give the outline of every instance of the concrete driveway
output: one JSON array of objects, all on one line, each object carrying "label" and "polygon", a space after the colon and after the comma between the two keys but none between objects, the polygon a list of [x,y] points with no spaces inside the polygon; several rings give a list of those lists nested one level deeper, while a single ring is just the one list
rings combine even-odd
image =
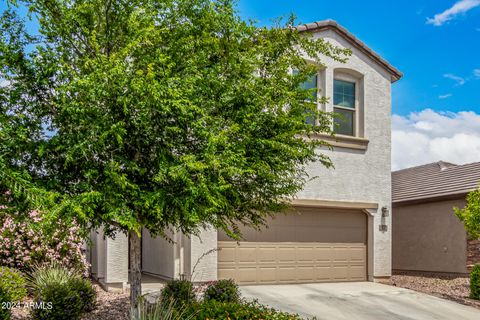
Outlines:
[{"label": "concrete driveway", "polygon": [[248,299],[258,299],[259,302],[283,311],[296,313],[307,318],[315,316],[319,320],[427,320],[431,319],[446,320],[480,320],[480,310],[436,297],[401,288],[369,282],[356,282],[354,283],[339,283],[284,285],[244,286],[240,287],[244,297]]}]

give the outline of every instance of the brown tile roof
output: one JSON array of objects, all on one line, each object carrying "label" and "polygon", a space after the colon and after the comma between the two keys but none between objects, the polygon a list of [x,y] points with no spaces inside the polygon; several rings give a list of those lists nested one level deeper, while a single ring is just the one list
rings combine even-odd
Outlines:
[{"label": "brown tile roof", "polygon": [[480,182],[480,162],[473,163],[462,165],[458,165],[446,162],[441,161],[433,163],[392,172],[392,202],[397,203],[423,200],[428,199],[446,197],[457,195],[461,196],[477,188]]},{"label": "brown tile roof", "polygon": [[404,75],[399,70],[390,64],[384,59],[379,55],[367,46],[346,29],[333,20],[324,20],[311,23],[299,25],[297,28],[300,32],[311,32],[323,30],[332,29],[336,31],[343,36],[348,40],[358,49],[387,70],[391,75],[391,81],[394,82],[400,79]]}]

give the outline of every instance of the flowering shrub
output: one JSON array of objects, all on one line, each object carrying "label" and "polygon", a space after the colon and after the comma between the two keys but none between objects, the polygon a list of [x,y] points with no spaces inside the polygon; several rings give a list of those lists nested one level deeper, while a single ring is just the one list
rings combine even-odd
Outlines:
[{"label": "flowering shrub", "polygon": [[221,302],[238,302],[240,299],[240,294],[238,286],[233,280],[229,279],[224,279],[211,283],[207,288],[204,295],[204,300],[215,300]]},{"label": "flowering shrub", "polygon": [[78,226],[74,221],[69,223],[61,220],[49,221],[43,218],[39,211],[30,211],[26,216],[8,213],[0,209],[0,247],[0,265],[25,270],[31,269],[33,265],[48,262],[57,262],[62,265],[69,268],[78,268],[87,273],[88,265],[82,252],[83,239]]}]

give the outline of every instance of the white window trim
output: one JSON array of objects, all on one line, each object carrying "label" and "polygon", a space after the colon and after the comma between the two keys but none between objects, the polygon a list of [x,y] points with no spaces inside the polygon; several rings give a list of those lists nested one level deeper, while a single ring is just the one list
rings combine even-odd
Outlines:
[{"label": "white window trim", "polygon": [[[333,104],[333,108],[343,109],[344,110],[353,111],[353,136],[345,135],[352,137],[359,137],[359,131],[358,129],[360,125],[359,108],[360,107],[359,98],[360,80],[357,78],[342,72],[335,72],[332,85],[332,96],[333,98],[335,88],[334,85],[334,80],[346,81],[355,84],[355,100],[354,102],[355,108],[350,108]],[[337,134],[340,135],[342,134]]]}]

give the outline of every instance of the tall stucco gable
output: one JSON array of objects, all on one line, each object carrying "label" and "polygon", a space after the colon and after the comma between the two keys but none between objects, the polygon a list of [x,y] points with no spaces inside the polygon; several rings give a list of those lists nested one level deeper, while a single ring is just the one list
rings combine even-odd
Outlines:
[{"label": "tall stucco gable", "polygon": [[346,29],[333,20],[324,20],[296,26],[298,31],[303,32],[319,33],[327,30],[331,30],[340,36],[350,44],[348,45],[344,45],[344,47],[353,49],[354,48],[358,51],[363,53],[366,57],[388,72],[392,83],[400,79],[404,75],[399,70],[366,45]]}]

